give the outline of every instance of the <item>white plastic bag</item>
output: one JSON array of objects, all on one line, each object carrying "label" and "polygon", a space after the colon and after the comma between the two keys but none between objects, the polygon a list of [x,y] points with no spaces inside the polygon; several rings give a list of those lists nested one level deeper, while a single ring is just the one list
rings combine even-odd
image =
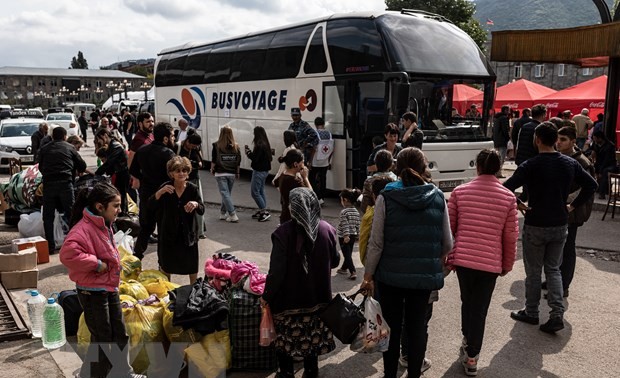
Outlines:
[{"label": "white plastic bag", "polygon": [[54,227],[54,239],[56,246],[61,246],[64,241],[66,234],[70,230],[68,225],[63,218],[63,215],[57,211],[55,212]]},{"label": "white plastic bag", "polygon": [[21,237],[31,237],[38,236],[45,237],[43,222],[41,212],[37,211],[29,214],[20,214],[20,220],[18,223],[18,229]]},{"label": "white plastic bag", "polygon": [[350,348],[352,351],[364,353],[384,352],[388,350],[390,335],[390,328],[383,317],[381,308],[379,303],[371,297],[366,297],[364,307],[364,316],[366,320],[365,324],[361,327],[356,339],[351,343]]},{"label": "white plastic bag", "polygon": [[132,229],[128,229],[126,232],[120,231],[116,232],[114,236],[114,240],[117,248],[122,247],[127,253],[134,254],[134,238],[130,234]]}]

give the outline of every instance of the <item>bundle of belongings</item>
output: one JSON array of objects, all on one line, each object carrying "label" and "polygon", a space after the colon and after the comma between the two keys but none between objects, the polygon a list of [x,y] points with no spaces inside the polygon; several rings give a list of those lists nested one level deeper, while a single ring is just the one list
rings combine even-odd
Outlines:
[{"label": "bundle of belongings", "polygon": [[228,300],[229,308],[228,323],[230,334],[232,361],[231,368],[241,370],[273,370],[277,367],[274,346],[264,347],[259,345],[260,333],[260,324],[262,312],[260,304],[260,297],[264,290],[266,275],[260,273],[258,267],[253,263],[239,260],[228,254],[218,254],[207,260],[205,267],[205,277],[221,292],[226,293]]}]

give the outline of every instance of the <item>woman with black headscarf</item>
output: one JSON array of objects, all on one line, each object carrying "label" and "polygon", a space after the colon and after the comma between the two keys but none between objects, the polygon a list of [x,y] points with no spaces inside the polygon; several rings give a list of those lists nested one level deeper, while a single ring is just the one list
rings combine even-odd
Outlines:
[{"label": "woman with black headscarf", "polygon": [[277,377],[285,378],[294,377],[293,357],[304,357],[304,377],[310,378],[318,376],[318,356],[336,349],[332,333],[317,316],[332,298],[331,283],[331,270],[337,267],[339,262],[336,231],[330,224],[320,219],[320,206],[316,194],[308,188],[295,188],[290,193],[290,210],[292,219],[280,225],[272,234],[272,251],[270,261],[270,266],[262,299],[262,303],[269,306],[273,315],[277,335],[275,343],[280,369]]}]

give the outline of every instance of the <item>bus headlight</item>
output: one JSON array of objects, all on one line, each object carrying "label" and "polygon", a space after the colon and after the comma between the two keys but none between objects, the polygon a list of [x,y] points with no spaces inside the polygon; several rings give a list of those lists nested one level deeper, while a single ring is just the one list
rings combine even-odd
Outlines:
[{"label": "bus headlight", "polygon": [[435,165],[435,163],[433,162],[429,162],[428,165],[429,170],[430,170],[434,169]]},{"label": "bus headlight", "polygon": [[473,168],[475,166],[475,162],[476,161],[472,160],[469,162],[469,166]]}]

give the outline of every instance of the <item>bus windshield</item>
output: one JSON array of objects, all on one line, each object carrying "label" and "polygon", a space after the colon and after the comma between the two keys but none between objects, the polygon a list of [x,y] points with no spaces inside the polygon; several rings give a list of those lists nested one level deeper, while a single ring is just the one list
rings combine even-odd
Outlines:
[{"label": "bus windshield", "polygon": [[467,141],[475,141],[487,139],[486,134],[486,112],[482,105],[483,101],[482,93],[477,97],[470,99],[461,99],[456,97],[457,91],[455,91],[456,86],[468,87],[475,91],[483,88],[483,83],[471,81],[465,85],[462,80],[446,80],[436,81],[418,80],[410,82],[408,109],[418,115],[418,124],[425,136],[424,142]]}]

